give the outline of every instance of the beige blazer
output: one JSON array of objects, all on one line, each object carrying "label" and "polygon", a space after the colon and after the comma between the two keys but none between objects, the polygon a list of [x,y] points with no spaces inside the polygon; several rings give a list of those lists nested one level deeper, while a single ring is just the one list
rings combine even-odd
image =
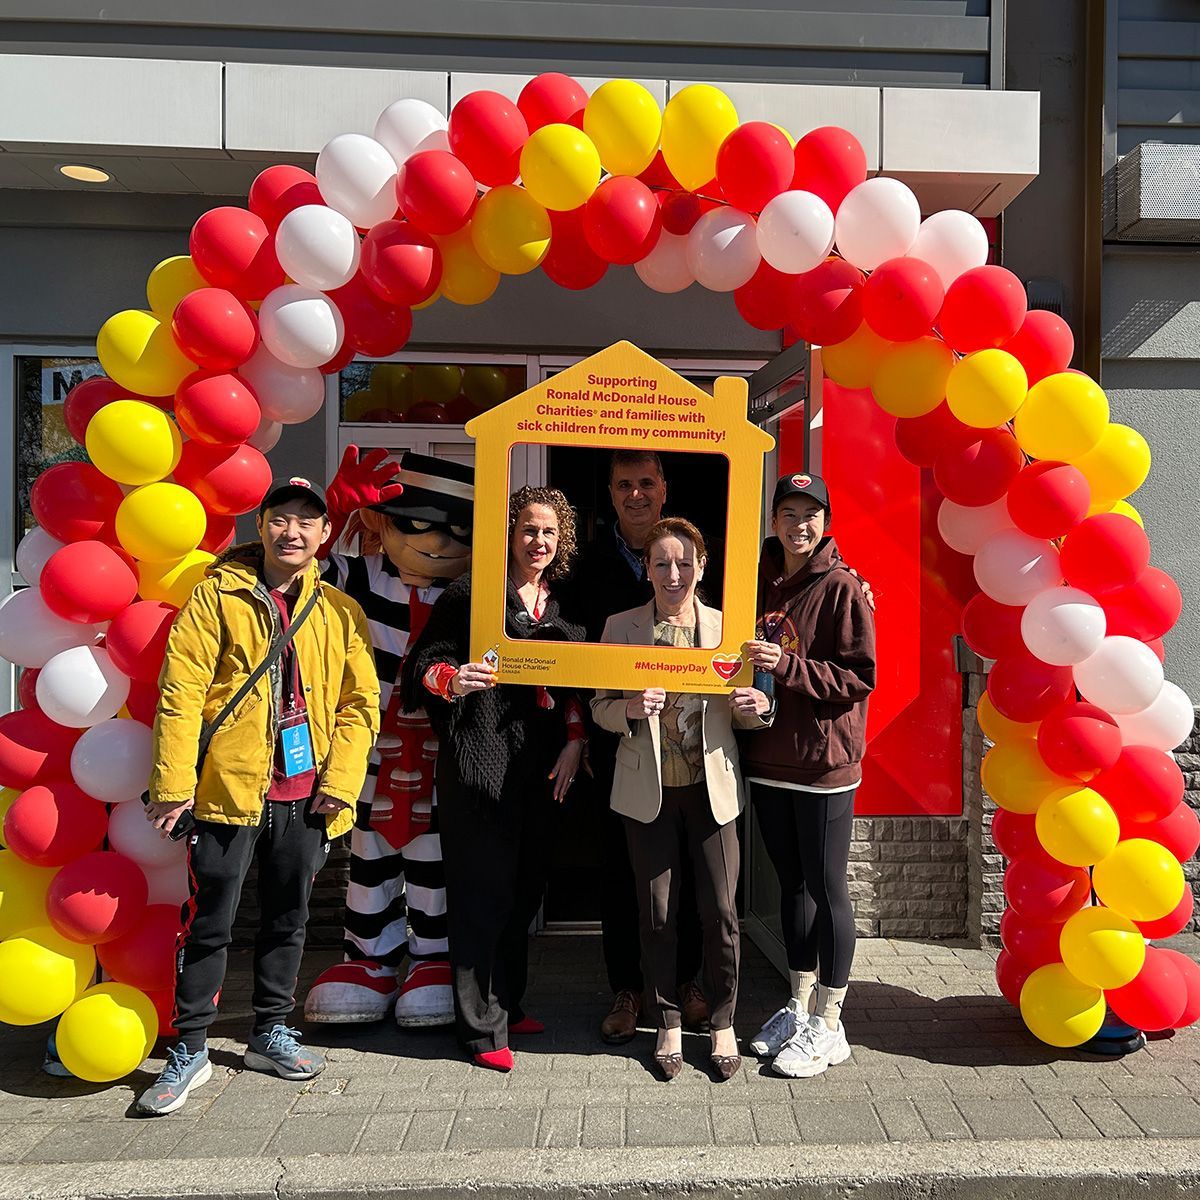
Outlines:
[{"label": "beige blazer", "polygon": [[[660,745],[660,721],[657,715],[631,721],[626,714],[626,702],[639,692],[598,690],[590,702],[596,724],[622,737],[617,750],[611,804],[612,810],[648,825],[658,816],[662,800]],[[734,732],[735,717],[726,694],[702,696],[702,734],[705,777],[712,813],[719,826],[730,822],[744,809],[745,795]],[[645,606],[613,615],[606,623],[601,640],[605,642],[652,645],[654,636],[654,601]],[[722,614],[696,601],[698,646],[715,648],[720,645]],[[770,724],[769,716],[738,716],[735,723],[741,728],[763,728]]]}]

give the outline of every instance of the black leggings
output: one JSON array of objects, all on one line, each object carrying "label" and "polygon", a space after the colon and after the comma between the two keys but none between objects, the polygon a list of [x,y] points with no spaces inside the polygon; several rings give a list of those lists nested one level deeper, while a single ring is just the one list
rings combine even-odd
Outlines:
[{"label": "black leggings", "polygon": [[827,794],[806,792],[754,782],[751,786],[754,807],[762,837],[781,886],[781,919],[789,966],[794,971],[818,972],[819,983],[831,988],[847,987],[855,949],[855,922],[847,875],[852,830],[854,790]]}]

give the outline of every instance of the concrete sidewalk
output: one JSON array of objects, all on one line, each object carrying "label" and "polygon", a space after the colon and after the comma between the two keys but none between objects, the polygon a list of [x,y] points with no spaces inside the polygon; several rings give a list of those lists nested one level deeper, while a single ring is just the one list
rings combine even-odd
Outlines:
[{"label": "concrete sidewalk", "polygon": [[[670,1085],[650,1073],[651,1033],[624,1047],[604,1047],[594,1033],[607,1000],[597,938],[541,937],[533,943],[529,1011],[547,1021],[548,1033],[517,1042],[517,1069],[506,1077],[468,1065],[448,1030],[403,1034],[390,1024],[360,1030],[312,1029],[308,1040],[329,1053],[328,1070],[306,1085],[243,1070],[240,1055],[248,1022],[247,957],[235,955],[212,1046],[215,1075],[175,1117],[134,1119],[130,1101],[149,1083],[161,1059],[121,1084],[102,1086],[50,1079],[38,1071],[46,1030],[0,1027],[0,1197],[313,1196],[492,1196],[605,1194],[826,1195],[850,1183],[863,1195],[1055,1195],[1067,1179],[1116,1197],[1129,1191],[1200,1195],[1200,1033],[1191,1029],[1116,1062],[1050,1049],[1033,1040],[993,986],[991,954],[937,943],[861,941],[845,1017],[854,1057],[815,1080],[787,1081],[752,1061],[729,1083],[713,1083],[706,1068],[708,1036],[685,1039],[689,1068]],[[780,1001],[780,980],[760,954],[746,945],[738,1027],[745,1041]],[[1200,945],[1194,937],[1172,943],[1195,955]],[[309,978],[325,964],[314,955],[305,965]]]}]

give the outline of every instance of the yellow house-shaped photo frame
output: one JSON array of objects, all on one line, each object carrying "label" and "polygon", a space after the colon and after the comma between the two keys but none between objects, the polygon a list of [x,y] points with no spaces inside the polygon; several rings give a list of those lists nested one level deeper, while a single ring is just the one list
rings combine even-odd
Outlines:
[{"label": "yellow house-shaped photo frame", "polygon": [[[599,352],[466,423],[466,432],[477,441],[470,647],[472,660],[494,662],[500,682],[632,690],[656,687],[677,691],[720,693],[751,683],[752,671],[742,652],[754,633],[764,455],[773,447],[775,439],[746,419],[747,382],[741,377],[719,377],[710,395],[629,342],[622,341]],[[724,605],[720,644],[716,647],[686,648],[542,641],[507,637],[504,626],[511,458],[514,446],[531,445],[721,454],[728,462]]]}]

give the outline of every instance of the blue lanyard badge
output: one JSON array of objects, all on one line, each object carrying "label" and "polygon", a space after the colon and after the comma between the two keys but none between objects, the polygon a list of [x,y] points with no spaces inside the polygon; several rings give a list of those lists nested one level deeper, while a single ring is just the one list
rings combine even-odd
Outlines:
[{"label": "blue lanyard badge", "polygon": [[314,769],[314,762],[309,725],[305,719],[297,723],[283,727],[280,731],[283,764],[285,776],[291,778]]}]

